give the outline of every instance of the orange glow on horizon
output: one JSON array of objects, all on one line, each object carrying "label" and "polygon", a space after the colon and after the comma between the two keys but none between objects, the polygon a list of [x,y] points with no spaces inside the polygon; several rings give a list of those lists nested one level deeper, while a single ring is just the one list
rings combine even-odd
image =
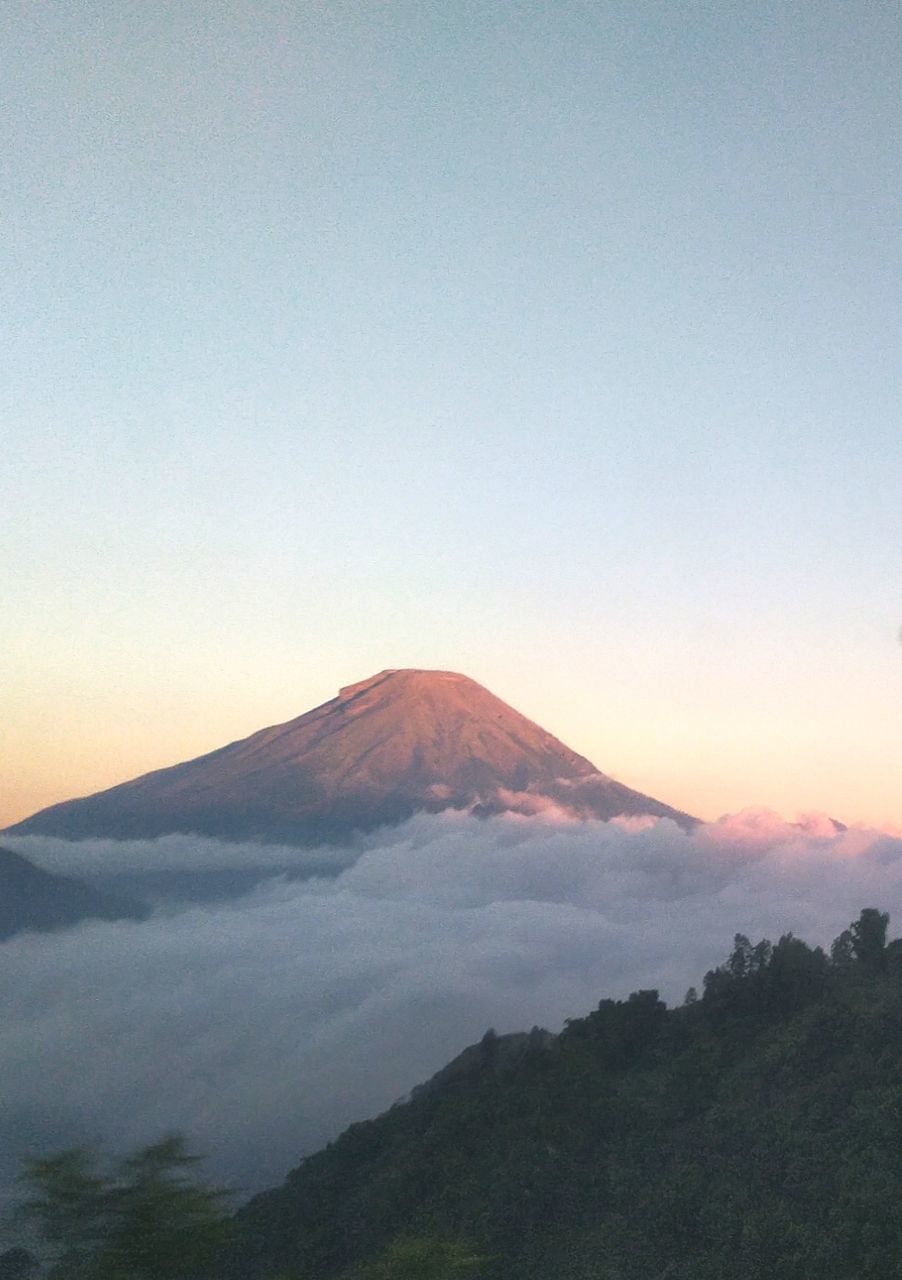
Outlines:
[{"label": "orange glow on horizon", "polygon": [[[887,665],[882,678],[867,672],[865,683],[846,688],[836,679],[832,702],[820,698],[820,685],[800,688],[796,679],[757,683],[741,697],[742,672],[715,671],[681,685],[674,661],[634,663],[615,679],[605,672],[619,670],[617,656],[574,675],[539,652],[515,670],[500,651],[480,668],[460,654],[430,662],[429,666],[463,671],[618,781],[709,822],[757,806],[787,815],[817,811],[845,823],[885,829],[902,824],[897,762],[902,751],[902,727],[891,696],[893,679],[902,686],[902,673]],[[388,654],[338,655],[331,667],[298,673],[296,655],[268,653],[265,664],[250,643],[243,654],[178,651],[179,665],[117,669],[88,652],[60,652],[54,667],[30,668],[23,650],[18,689],[5,689],[0,746],[0,826],[14,823],[49,805],[102,790],[154,770],[185,761],[300,714],[334,697],[340,687],[386,666],[423,665]]]}]

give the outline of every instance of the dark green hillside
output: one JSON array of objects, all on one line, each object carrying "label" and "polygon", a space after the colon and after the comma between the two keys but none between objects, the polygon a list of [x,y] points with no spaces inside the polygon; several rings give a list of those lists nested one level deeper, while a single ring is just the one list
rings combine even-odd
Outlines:
[{"label": "dark green hillside", "polygon": [[[487,1037],[430,1085],[373,1122],[356,1125],[326,1149],[304,1161],[282,1187],[255,1198],[238,1216],[241,1250],[233,1260],[233,1275],[321,1280],[362,1275],[403,1274],[384,1260],[407,1255],[399,1240],[459,1242],[489,1280],[732,1280],[902,1277],[902,943],[885,944],[886,917],[870,908],[834,945],[830,958],[791,936],[753,946],[740,935],[726,964],[707,975],[701,997],[669,1012],[652,991],[602,1003],[590,1016],[569,1023],[560,1036]],[[403,1271],[412,1275],[458,1274],[451,1265]]]}]

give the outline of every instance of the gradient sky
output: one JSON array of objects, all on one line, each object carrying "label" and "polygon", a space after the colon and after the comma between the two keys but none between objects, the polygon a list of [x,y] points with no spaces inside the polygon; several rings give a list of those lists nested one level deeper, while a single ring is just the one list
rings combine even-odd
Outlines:
[{"label": "gradient sky", "polygon": [[827,811],[846,820],[902,822],[902,564],[901,278],[902,10],[891,4],[628,0],[345,2],[8,0],[0,17],[5,268],[0,279],[2,609],[0,613],[0,822],[195,754],[301,712],[384,666],[444,667],[468,673],[622,780],[705,817],[752,804]]}]

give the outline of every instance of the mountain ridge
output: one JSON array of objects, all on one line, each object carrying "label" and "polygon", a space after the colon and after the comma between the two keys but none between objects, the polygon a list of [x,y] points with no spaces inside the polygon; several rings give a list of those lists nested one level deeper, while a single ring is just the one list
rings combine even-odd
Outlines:
[{"label": "mountain ridge", "polygon": [[301,844],[336,842],[359,832],[402,821],[416,813],[462,808],[482,817],[509,811],[528,814],[555,808],[572,817],[609,819],[621,815],[667,817],[687,827],[695,824],[693,817],[615,781],[583,757],[470,678],[457,672],[391,667],[340,689],[337,696],[293,719],[263,729],[189,761],[159,769],[95,794],[51,806],[6,829],[12,834],[45,834],[74,838],[144,838],[181,831],[230,839],[259,839]]},{"label": "mountain ridge", "polygon": [[20,854],[0,846],[0,942],[24,931],[47,932],[69,927],[89,919],[115,920],[120,919],[142,919],[148,913],[140,904],[110,893],[102,892],[76,879],[47,872]]}]

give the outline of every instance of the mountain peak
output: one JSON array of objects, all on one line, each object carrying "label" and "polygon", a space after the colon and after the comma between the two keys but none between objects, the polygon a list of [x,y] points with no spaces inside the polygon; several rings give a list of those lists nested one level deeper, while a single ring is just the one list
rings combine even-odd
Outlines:
[{"label": "mountain peak", "polygon": [[361,681],[341,687],[338,695],[339,699],[347,700],[373,687],[398,674],[397,669],[386,669]]},{"label": "mountain peak", "polygon": [[339,691],[339,698],[346,699],[385,683],[393,692],[409,692],[419,688],[437,687],[448,682],[455,682],[477,688],[482,688],[474,680],[460,673],[435,669],[402,668],[398,669],[387,669],[356,683],[342,687]]},{"label": "mountain peak", "polygon": [[482,816],[508,811],[529,814],[552,810],[576,817],[612,818],[621,814],[667,816],[687,826],[693,819],[618,783],[469,677],[449,670],[387,669],[341,689],[335,698],[294,719],[265,729],[194,760],[149,774],[86,798],[51,807],[11,829],[16,832],[85,837],[143,838],[174,832],[194,832],[229,839],[262,839],[304,844],[347,839],[354,832],[401,821],[417,813],[459,808]]}]

